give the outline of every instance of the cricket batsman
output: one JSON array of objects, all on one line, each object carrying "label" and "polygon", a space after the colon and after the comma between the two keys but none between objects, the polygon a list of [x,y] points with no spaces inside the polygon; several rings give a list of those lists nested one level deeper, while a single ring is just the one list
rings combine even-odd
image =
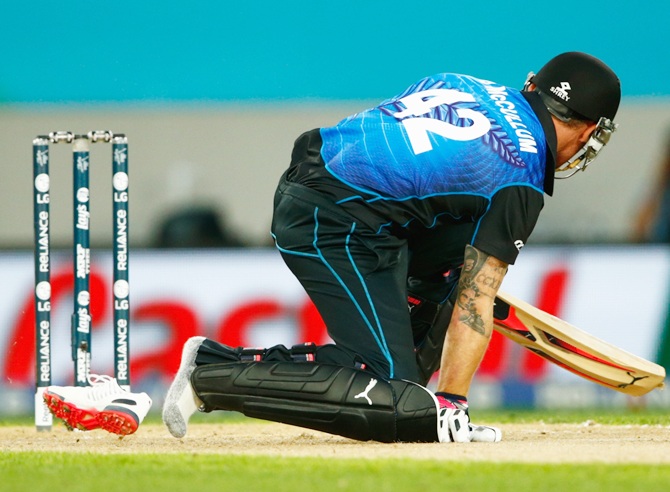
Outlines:
[{"label": "cricket batsman", "polygon": [[[288,169],[282,174],[275,194],[272,233],[278,250],[323,317],[333,344],[253,349],[226,346],[204,337],[191,338],[184,346],[180,368],[166,396],[162,419],[174,437],[185,436],[189,418],[195,411],[232,410],[253,417],[305,427],[355,439],[388,442],[499,442],[501,430],[470,423],[468,401],[470,386],[493,332],[493,302],[509,266],[514,263],[536,224],[546,196],[554,194],[554,177],[568,177],[587,168],[612,136],[621,95],[619,78],[604,62],[583,52],[565,52],[551,59],[535,74],[531,72],[522,90],[468,75],[441,73],[418,80],[397,95],[329,127],[307,131],[296,140]],[[425,386],[439,369],[435,393]]]}]

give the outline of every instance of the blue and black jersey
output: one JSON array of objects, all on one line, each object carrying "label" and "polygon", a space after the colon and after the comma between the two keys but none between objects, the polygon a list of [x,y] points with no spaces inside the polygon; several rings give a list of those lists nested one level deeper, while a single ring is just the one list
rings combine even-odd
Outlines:
[{"label": "blue and black jersey", "polygon": [[[335,345],[323,346],[316,361],[361,368],[385,378],[408,380],[424,384],[435,368],[417,360],[417,351],[430,336],[435,319],[422,319],[425,313],[412,317],[407,295],[445,306],[453,296],[467,244],[508,263],[513,263],[534,227],[544,202],[544,194],[552,194],[557,139],[551,117],[536,93],[526,93],[473,77],[446,73],[424,78],[394,97],[374,107],[348,117],[333,126],[308,131],[296,139],[290,165],[280,181],[275,194],[272,234],[284,261],[303,286],[317,308]],[[427,345],[441,346],[439,332]]]},{"label": "blue and black jersey", "polygon": [[464,75],[444,73],[422,79],[398,95],[374,107],[346,118],[334,126],[311,131],[301,136],[296,143],[287,179],[316,190],[375,231],[390,231],[395,235],[410,238],[422,230],[458,224],[471,224],[470,245],[511,264],[533,229],[543,204],[543,193],[553,193],[555,134],[551,118],[535,93],[526,93],[488,81]]}]

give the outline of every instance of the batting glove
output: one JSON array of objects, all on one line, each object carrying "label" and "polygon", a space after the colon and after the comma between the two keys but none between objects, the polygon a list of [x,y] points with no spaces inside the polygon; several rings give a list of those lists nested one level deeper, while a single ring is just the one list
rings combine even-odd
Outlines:
[{"label": "batting glove", "polygon": [[439,406],[438,411],[438,438],[439,442],[471,442],[471,437],[469,422],[468,407],[467,400],[459,398],[454,395],[436,394]]}]

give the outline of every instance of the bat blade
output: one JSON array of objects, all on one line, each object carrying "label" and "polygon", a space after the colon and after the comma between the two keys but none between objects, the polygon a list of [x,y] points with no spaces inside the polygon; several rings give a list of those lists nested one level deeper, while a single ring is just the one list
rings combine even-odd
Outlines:
[{"label": "bat blade", "polygon": [[502,334],[542,357],[577,375],[611,389],[634,396],[641,396],[653,390],[664,386],[665,370],[662,366],[630,353],[583,331],[568,323],[504,292],[499,292],[494,310],[494,328]]}]

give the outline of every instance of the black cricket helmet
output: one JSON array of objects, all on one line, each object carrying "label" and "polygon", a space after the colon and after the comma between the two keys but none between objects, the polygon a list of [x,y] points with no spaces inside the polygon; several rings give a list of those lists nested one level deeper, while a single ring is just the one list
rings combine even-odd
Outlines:
[{"label": "black cricket helmet", "polygon": [[612,121],[617,113],[621,97],[620,81],[614,72],[602,61],[588,54],[579,52],[566,52],[555,57],[548,61],[536,75],[531,76],[530,81],[535,84],[541,93],[550,97],[583,118],[597,123],[602,116]]},{"label": "black cricket helmet", "polygon": [[566,178],[587,167],[607,143],[618,125],[613,122],[619,106],[621,97],[620,81],[614,72],[599,59],[582,52],[566,52],[551,59],[535,74],[531,72],[528,77],[525,90],[533,83],[549,112],[562,121],[567,122],[574,119],[592,121],[598,123],[587,143],[573,156],[556,171],[560,172],[569,171],[569,174],[556,177]]}]

